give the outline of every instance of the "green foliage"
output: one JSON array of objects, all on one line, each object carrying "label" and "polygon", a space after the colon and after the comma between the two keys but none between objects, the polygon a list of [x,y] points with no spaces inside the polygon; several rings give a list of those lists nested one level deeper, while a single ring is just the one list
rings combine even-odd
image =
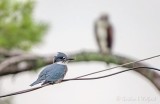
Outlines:
[{"label": "green foliage", "polygon": [[32,19],[32,14],[34,6],[34,1],[28,0],[23,1],[23,2],[19,0],[20,1],[14,0],[0,0],[0,47],[3,48],[10,50],[13,49],[20,49],[25,50],[29,49],[33,45],[40,42],[47,28],[47,25],[43,23],[39,23],[35,22],[33,18]]}]

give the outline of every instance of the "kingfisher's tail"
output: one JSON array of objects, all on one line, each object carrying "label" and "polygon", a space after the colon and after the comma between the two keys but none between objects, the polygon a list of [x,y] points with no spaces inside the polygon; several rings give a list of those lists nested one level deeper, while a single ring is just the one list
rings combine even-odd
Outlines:
[{"label": "kingfisher's tail", "polygon": [[30,85],[31,86],[33,86],[42,82],[37,80]]}]

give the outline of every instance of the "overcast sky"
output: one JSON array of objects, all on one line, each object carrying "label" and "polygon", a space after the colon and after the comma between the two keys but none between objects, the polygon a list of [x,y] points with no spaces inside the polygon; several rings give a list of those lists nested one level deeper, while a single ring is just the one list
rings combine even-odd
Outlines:
[{"label": "overcast sky", "polygon": [[[109,13],[111,21],[114,27],[115,33],[114,53],[124,55],[138,59],[149,57],[155,55],[160,54],[160,46],[159,42],[160,36],[160,12],[159,14],[160,6],[160,1],[158,0],[100,0],[37,0],[36,7],[34,13],[35,20],[48,22],[50,26],[49,30],[44,38],[44,41],[40,45],[36,46],[32,49],[32,52],[43,54],[55,53],[59,51],[70,53],[71,52],[76,52],[86,50],[98,51],[93,31],[93,22],[101,13],[105,12]],[[136,73],[132,72],[129,72],[119,75],[99,80],[87,81],[76,81],[64,83],[57,85],[48,87],[29,93],[21,95],[16,96],[13,100],[14,104],[82,104],[148,104],[159,104],[160,100],[160,95],[151,83],[147,80]],[[37,77],[37,73],[23,73],[16,76],[13,81],[11,76],[4,79],[3,83],[4,91],[7,93],[12,91],[16,91],[22,89],[29,88],[28,85],[34,81]],[[95,62],[91,62],[87,63],[83,62],[81,63],[73,64],[69,64],[69,71],[67,74],[66,78],[69,78],[80,75],[97,70],[105,69],[106,67],[105,63]],[[145,62],[155,67],[160,67],[160,57],[155,59]],[[143,100],[143,98],[147,98],[152,100]],[[13,86],[11,87],[4,87],[6,86]],[[121,69],[117,69],[116,71]]]}]

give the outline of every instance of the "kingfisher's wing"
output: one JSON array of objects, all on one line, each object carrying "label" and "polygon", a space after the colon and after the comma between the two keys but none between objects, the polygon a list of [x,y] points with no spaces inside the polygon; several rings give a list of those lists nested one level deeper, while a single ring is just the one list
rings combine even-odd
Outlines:
[{"label": "kingfisher's wing", "polygon": [[54,65],[48,68],[52,68],[50,70],[46,72],[45,81],[43,84],[50,83],[55,83],[61,81],[64,77],[67,71],[67,66],[66,65],[54,64],[52,64]]},{"label": "kingfisher's wing", "polygon": [[[48,72],[52,69],[51,66],[53,65],[49,65],[43,69],[40,73],[36,81],[31,84],[30,86],[33,86],[42,82],[46,79],[46,76]],[[53,67],[54,69],[54,66]]]},{"label": "kingfisher's wing", "polygon": [[52,64],[48,66],[43,70],[42,71],[39,75],[37,80],[30,85],[31,86],[38,84],[42,82],[46,83],[49,82],[55,82],[59,80],[59,79],[63,79],[67,71],[67,66],[65,65],[56,64]]}]

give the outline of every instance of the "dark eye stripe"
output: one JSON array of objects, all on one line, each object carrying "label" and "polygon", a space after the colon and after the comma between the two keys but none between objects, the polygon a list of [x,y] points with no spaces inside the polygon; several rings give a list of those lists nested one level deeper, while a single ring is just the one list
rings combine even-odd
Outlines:
[{"label": "dark eye stripe", "polygon": [[65,59],[65,57],[59,57],[59,59]]}]

